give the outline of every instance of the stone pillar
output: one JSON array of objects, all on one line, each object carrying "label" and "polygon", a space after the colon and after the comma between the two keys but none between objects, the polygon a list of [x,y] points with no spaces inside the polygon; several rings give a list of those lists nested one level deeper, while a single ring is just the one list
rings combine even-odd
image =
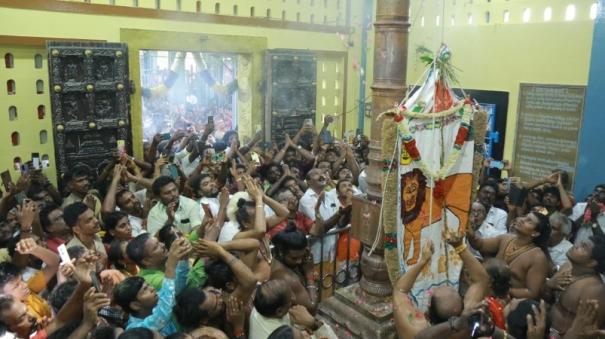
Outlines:
[{"label": "stone pillar", "polygon": [[[376,121],[379,114],[399,104],[405,94],[409,27],[409,0],[379,0],[377,4],[375,28],[374,65],[372,91],[372,125],[370,139],[370,151],[369,155],[370,163],[368,170],[368,200],[381,203],[382,198],[382,174],[383,158],[381,150],[382,128],[382,121]],[[372,255],[368,255],[372,243],[368,243],[354,231],[354,236],[361,238],[364,243],[364,251],[362,259],[362,278],[360,285],[365,292],[377,296],[384,296],[391,295],[392,291],[383,257],[382,234],[377,234],[380,238],[380,243]],[[378,230],[378,217],[370,217],[374,222],[366,223],[364,233],[375,237]]]},{"label": "stone pillar", "polygon": [[[383,157],[381,153],[382,122],[376,120],[380,113],[394,107],[405,96],[408,37],[410,24],[409,19],[409,0],[378,0],[376,9],[373,84],[372,85],[372,125],[370,137],[370,165],[367,170],[368,180],[368,199],[354,198],[353,209],[352,235],[363,243],[364,249],[361,260],[361,282],[336,291],[335,296],[323,302],[319,310],[324,319],[331,323],[339,335],[343,337],[368,338],[397,338],[392,319],[392,287],[384,260],[383,243],[384,233],[378,232],[380,207],[382,199],[382,175]],[[369,251],[377,236],[379,241],[374,252],[369,256]]]}]

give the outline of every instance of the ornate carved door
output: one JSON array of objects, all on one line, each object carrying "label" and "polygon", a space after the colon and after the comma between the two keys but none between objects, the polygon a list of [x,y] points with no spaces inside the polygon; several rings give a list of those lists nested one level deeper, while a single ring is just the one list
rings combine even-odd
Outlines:
[{"label": "ornate carved door", "polygon": [[276,141],[279,145],[283,142],[286,133],[293,137],[307,118],[315,122],[316,104],[316,57],[312,54],[304,51],[286,50],[272,50],[267,53],[267,88],[265,108],[265,139]]},{"label": "ornate carved door", "polygon": [[130,125],[130,96],[132,89],[129,79],[127,45],[119,43],[48,42],[47,46],[49,58],[49,76],[51,92],[52,117],[59,182],[62,174],[77,164],[82,164],[94,173],[98,173],[115,154],[119,143],[124,140],[125,150],[131,154],[132,147]]}]

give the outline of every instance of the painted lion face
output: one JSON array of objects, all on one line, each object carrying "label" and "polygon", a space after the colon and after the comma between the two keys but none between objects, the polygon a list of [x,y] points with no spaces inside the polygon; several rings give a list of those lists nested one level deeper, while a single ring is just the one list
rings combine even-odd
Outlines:
[{"label": "painted lion face", "polygon": [[420,184],[417,174],[410,177],[404,178],[404,184],[402,190],[403,200],[404,204],[405,212],[410,212],[416,207],[418,192]]}]

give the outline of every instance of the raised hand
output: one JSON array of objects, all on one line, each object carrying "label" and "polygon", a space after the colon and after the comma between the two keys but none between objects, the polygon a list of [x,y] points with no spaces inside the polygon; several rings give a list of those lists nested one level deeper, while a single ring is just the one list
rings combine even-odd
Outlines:
[{"label": "raised hand", "polygon": [[238,328],[243,329],[245,325],[246,313],[244,307],[244,303],[235,296],[229,296],[226,302],[226,319],[228,323],[234,326],[234,328]]},{"label": "raised hand", "polygon": [[23,255],[27,255],[31,254],[38,248],[38,244],[36,242],[33,238],[26,238],[19,241],[16,246],[16,251],[21,254]]},{"label": "raised hand", "polygon": [[182,260],[184,259],[188,256],[191,251],[191,244],[190,246],[188,240],[183,238],[179,238],[174,241],[171,246],[168,255],[170,257],[177,260]]},{"label": "raised hand", "polygon": [[223,187],[220,192],[218,197],[219,203],[220,206],[225,207],[228,205],[230,199],[230,195],[229,190],[225,187]]},{"label": "raised hand", "polygon": [[527,339],[543,339],[545,331],[546,325],[546,308],[544,300],[540,300],[540,311],[534,306],[532,306],[532,309],[534,316],[528,313],[526,317],[528,326],[527,333]]},{"label": "raised hand", "polygon": [[83,202],[83,203],[87,205],[91,210],[95,211],[96,201],[95,197],[91,194],[88,194],[84,197]]},{"label": "raised hand", "polygon": [[315,318],[314,318],[304,306],[300,305],[295,305],[290,308],[289,313],[293,323],[300,325],[306,328],[312,328],[316,322]]},{"label": "raised hand", "polygon": [[[81,283],[92,284],[91,273],[95,271],[95,265],[99,257],[91,253],[87,253],[80,258],[76,260],[72,260],[71,266],[72,264],[74,267],[74,277]],[[70,263],[66,263],[65,265],[70,265]]]},{"label": "raised hand", "polygon": [[199,239],[194,245],[194,247],[198,255],[205,257],[214,258],[218,258],[223,250],[223,248],[216,242],[203,239]]},{"label": "raised hand", "polygon": [[246,176],[244,177],[244,181],[246,188],[246,189],[253,200],[257,202],[261,202],[263,198],[264,194],[264,193],[253,180],[250,176]]},{"label": "raised hand", "polygon": [[579,338],[585,339],[599,337],[605,335],[605,330],[600,330],[598,327],[598,300],[588,300],[580,299],[576,314],[569,332],[579,335]]},{"label": "raised hand", "polygon": [[37,212],[35,203],[32,201],[25,201],[22,206],[17,206],[17,216],[20,225],[22,229],[30,229],[36,217]]},{"label": "raised hand", "polygon": [[177,203],[175,202],[170,202],[166,207],[166,213],[168,218],[167,222],[170,223],[174,223],[175,219],[175,216],[177,207]]},{"label": "raised hand", "polygon": [[85,292],[84,296],[83,317],[83,321],[91,325],[96,325],[98,321],[98,312],[102,307],[109,306],[110,300],[105,293],[96,292],[95,288],[91,287]]},{"label": "raised hand", "polygon": [[564,272],[560,272],[556,274],[551,278],[547,280],[547,285],[550,289],[555,290],[564,291],[573,281],[572,275],[570,270]]}]

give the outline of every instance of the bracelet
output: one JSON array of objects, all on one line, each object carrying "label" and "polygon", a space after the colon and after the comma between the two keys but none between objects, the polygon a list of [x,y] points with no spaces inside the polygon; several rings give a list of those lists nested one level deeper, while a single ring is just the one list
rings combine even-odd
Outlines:
[{"label": "bracelet", "polygon": [[31,233],[33,232],[33,228],[29,227],[31,228],[25,229],[21,229],[21,233]]},{"label": "bracelet", "polygon": [[462,243],[462,244],[454,248],[454,249],[456,253],[456,254],[460,255],[461,253],[467,249],[467,248],[466,244]]},{"label": "bracelet", "polygon": [[256,205],[256,208],[264,208],[264,205]]}]

